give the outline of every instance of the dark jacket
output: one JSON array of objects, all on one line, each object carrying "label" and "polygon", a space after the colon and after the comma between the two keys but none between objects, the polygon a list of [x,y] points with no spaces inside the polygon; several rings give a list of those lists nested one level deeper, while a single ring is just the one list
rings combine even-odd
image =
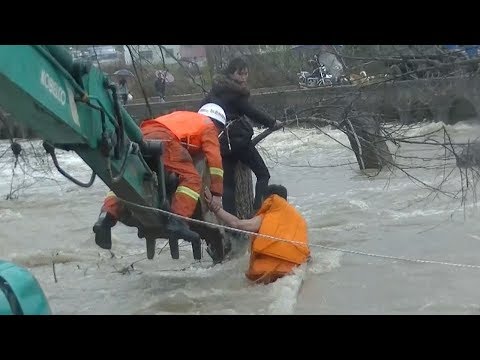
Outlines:
[{"label": "dark jacket", "polygon": [[227,128],[220,138],[220,142],[222,150],[222,155],[232,152],[239,151],[248,146],[253,135],[253,129],[251,123],[243,117],[246,116],[250,120],[266,127],[273,127],[275,124],[275,119],[252,106],[249,102],[250,91],[225,75],[219,74],[214,76],[211,90],[204,99],[201,105],[208,103],[216,103],[224,109],[227,119]]},{"label": "dark jacket", "polygon": [[159,94],[164,95],[165,93],[165,80],[160,78],[157,78],[154,84],[155,85],[155,89],[158,95]]}]

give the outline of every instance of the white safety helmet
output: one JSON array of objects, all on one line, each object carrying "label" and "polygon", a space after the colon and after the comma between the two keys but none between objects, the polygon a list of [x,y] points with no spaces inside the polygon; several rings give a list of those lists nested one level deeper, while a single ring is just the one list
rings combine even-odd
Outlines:
[{"label": "white safety helmet", "polygon": [[224,125],[226,124],[226,116],[224,110],[219,105],[212,103],[208,103],[204,105],[198,110],[198,113],[205,115],[213,119],[214,119]]}]

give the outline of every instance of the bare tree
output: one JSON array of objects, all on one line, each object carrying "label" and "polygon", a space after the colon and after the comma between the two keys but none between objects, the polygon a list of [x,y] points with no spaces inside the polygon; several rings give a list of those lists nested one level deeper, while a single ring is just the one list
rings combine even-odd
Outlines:
[{"label": "bare tree", "polygon": [[3,124],[7,134],[9,142],[0,144],[0,169],[11,167],[11,175],[9,191],[5,194],[0,195],[7,200],[17,199],[21,192],[34,186],[38,183],[45,180],[52,181],[58,185],[58,181],[55,178],[51,163],[39,141],[22,139],[13,137],[10,124],[6,120],[4,116],[0,114],[0,123]]},{"label": "bare tree", "polygon": [[[348,141],[341,144],[354,152],[359,168],[365,171],[366,176],[375,176],[381,172],[401,173],[420,186],[429,189],[433,197],[440,195],[465,199],[468,193],[474,191],[478,178],[477,148],[475,144],[455,142],[447,126],[441,123],[432,131],[419,131],[419,124],[435,121],[432,109],[434,105],[425,100],[411,103],[408,109],[399,109],[409,114],[407,122],[401,119],[398,112],[377,96],[385,86],[422,87],[426,99],[434,99],[442,82],[454,77],[478,76],[478,58],[467,58],[463,50],[449,51],[438,45],[422,46],[418,45],[351,45],[342,47],[331,46],[322,50],[335,56],[343,64],[343,76],[351,85],[344,92],[320,98],[306,94],[302,104],[294,107],[288,107],[283,104],[263,108],[275,117],[287,121],[291,134],[295,136],[294,126],[307,126],[317,129],[319,134],[328,135],[324,127],[332,126],[344,132]],[[307,65],[309,56],[313,56],[313,52],[306,56],[294,55],[289,46],[227,45],[207,46],[207,59],[210,75],[222,70],[231,58],[241,55],[247,57],[251,68],[249,81],[252,87],[262,87],[286,85],[297,86],[296,74]],[[160,65],[154,64],[143,56],[138,45],[129,45],[127,49],[131,55],[141,95],[147,104],[153,82],[152,78],[158,68],[173,72],[173,66],[165,64],[166,55],[175,59],[176,66],[202,94],[208,91],[210,79],[206,78],[203,70],[195,71],[181,59],[177,59],[165,46],[159,44],[156,48],[163,61]],[[239,206],[244,216],[249,213],[252,190],[250,172],[245,168],[238,168],[238,183],[244,195],[244,204]],[[441,174],[436,184],[422,178],[419,169],[437,171]],[[456,191],[445,185],[456,173],[461,175],[461,183]],[[21,157],[16,162],[32,173],[30,166],[43,166],[41,162],[29,162]],[[452,116],[458,120],[473,116],[472,112],[464,109]],[[418,155],[404,155],[401,150],[407,146],[419,148]],[[46,159],[43,154],[37,160]],[[12,168],[15,163],[12,157]]]},{"label": "bare tree", "polygon": [[[304,104],[293,109],[284,109],[287,118],[295,118],[291,125],[302,124],[317,128],[320,133],[329,136],[322,128],[326,125],[333,126],[345,133],[349,143],[341,144],[354,152],[360,169],[365,170],[372,168],[378,170],[373,172],[364,171],[366,176],[376,176],[383,170],[402,174],[418,185],[430,190],[428,197],[446,196],[455,199],[461,199],[463,205],[469,192],[476,199],[475,191],[478,180],[478,167],[480,163],[480,146],[476,143],[472,144],[452,140],[453,136],[445,124],[439,122],[433,131],[414,131],[427,122],[434,122],[432,107],[443,81],[448,81],[453,77],[469,77],[478,76],[478,57],[467,58],[463,51],[447,52],[438,46],[377,46],[353,46],[340,52],[335,49],[331,50],[345,64],[344,75],[355,85],[341,95],[324,96],[320,101],[314,97],[305,96]],[[382,89],[395,83],[407,88],[421,87],[424,101],[410,104],[408,117],[406,122],[393,115],[391,109],[386,109],[374,89]],[[478,115],[471,110],[461,109],[456,112],[452,108],[454,121],[459,121]],[[435,183],[423,178],[419,169],[428,170],[439,174]],[[455,189],[446,185],[456,174],[460,176],[460,182]],[[401,150],[407,145],[418,150],[415,155],[404,155]]]},{"label": "bare tree", "polygon": [[[428,197],[446,196],[455,199],[460,198],[463,205],[468,194],[473,193],[476,199],[475,189],[478,179],[478,167],[480,163],[480,145],[455,142],[445,123],[438,123],[433,131],[420,131],[420,126],[434,121],[432,107],[438,91],[449,78],[477,76],[479,59],[466,57],[465,50],[449,51],[438,45],[423,46],[417,45],[375,46],[344,46],[342,50],[332,45],[327,51],[335,55],[344,66],[344,76],[353,87],[339,95],[325,96],[320,100],[314,96],[305,95],[303,104],[294,108],[286,108],[281,104],[276,108],[272,106],[266,110],[287,121],[289,126],[307,126],[318,129],[319,133],[329,136],[323,126],[332,126],[345,133],[348,143],[341,143],[355,154],[358,165],[366,176],[376,176],[383,171],[389,171],[391,175],[401,173],[419,186],[430,190]],[[287,65],[302,66],[299,58],[296,62],[282,50],[265,55],[258,46],[219,46],[209,46],[209,63],[211,71],[216,72],[223,68],[232,57],[241,55],[247,57],[250,65],[260,63],[270,71],[276,73],[278,81],[275,85],[282,85],[281,81],[292,81],[292,72]],[[427,101],[410,103],[407,120],[403,121],[395,110],[385,105],[373,90],[399,83],[412,88],[421,86]],[[457,109],[453,122],[476,116],[473,111]],[[418,169],[439,173],[436,182],[424,179]],[[404,155],[401,150],[407,146],[418,149],[417,155]],[[460,175],[460,182],[456,188],[446,186],[455,175]],[[251,178],[244,174],[238,181],[246,188],[250,187],[244,181]],[[250,74],[250,78],[256,75],[254,69]],[[368,102],[372,106],[361,106]]]}]

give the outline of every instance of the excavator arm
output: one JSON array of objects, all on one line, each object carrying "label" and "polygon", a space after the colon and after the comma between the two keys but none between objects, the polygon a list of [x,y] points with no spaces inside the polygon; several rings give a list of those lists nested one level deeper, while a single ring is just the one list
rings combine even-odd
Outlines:
[{"label": "excavator arm", "polygon": [[[63,46],[45,45],[26,46],[14,45],[12,46],[0,46],[0,105],[10,116],[12,120],[29,128],[44,142],[44,147],[51,156],[60,172],[79,185],[87,187],[93,184],[95,176],[99,176],[104,183],[120,198],[139,205],[163,209],[168,209],[168,203],[163,165],[160,159],[162,148],[160,141],[144,141],[140,128],[124,108],[120,105],[115,86],[101,70],[84,61],[73,61],[72,56]],[[87,183],[82,183],[63,171],[55,156],[55,148],[72,151],[78,154],[93,171],[91,181]],[[154,212],[143,212],[136,219],[142,228],[164,229],[166,217]],[[163,235],[158,233],[147,238],[147,256],[153,259],[155,247],[155,239]],[[148,159],[156,159],[158,174],[153,172]]]}]

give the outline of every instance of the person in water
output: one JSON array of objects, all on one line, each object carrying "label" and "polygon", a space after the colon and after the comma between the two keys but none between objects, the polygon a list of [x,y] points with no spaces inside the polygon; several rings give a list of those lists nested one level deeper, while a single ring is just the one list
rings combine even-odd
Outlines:
[{"label": "person in water", "polygon": [[[271,184],[267,188],[261,206],[253,218],[242,220],[224,210],[218,202],[214,202],[212,195],[208,188],[204,189],[205,199],[211,211],[222,221],[227,225],[234,228],[251,232],[258,233],[252,239],[250,250],[250,261],[248,270],[245,274],[248,279],[257,283],[268,284],[290,273],[297,267],[310,259],[310,250],[308,244],[308,230],[306,221],[296,208],[287,202],[287,190],[284,186]],[[261,235],[272,236],[286,241],[275,240]]]}]

